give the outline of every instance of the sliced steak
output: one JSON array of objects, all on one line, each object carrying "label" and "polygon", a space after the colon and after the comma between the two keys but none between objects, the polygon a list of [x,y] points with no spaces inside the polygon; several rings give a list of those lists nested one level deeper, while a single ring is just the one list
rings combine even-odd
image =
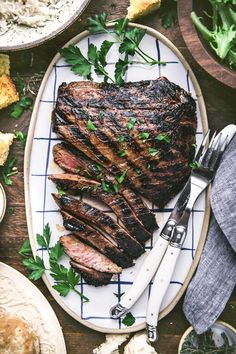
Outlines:
[{"label": "sliced steak", "polygon": [[[81,175],[87,178],[91,178],[95,180],[99,181],[103,178],[112,185],[117,182],[114,177],[106,170],[99,165],[94,163],[89,159],[80,151],[69,144],[64,142],[54,145],[53,149],[53,153],[54,161],[63,169],[67,172]],[[144,203],[140,197],[134,193],[131,189],[121,185],[119,189],[119,193],[124,197],[136,215],[140,220],[149,232],[153,232],[158,226],[156,221],[155,216],[148,208]]]},{"label": "sliced steak", "polygon": [[102,234],[98,231],[94,229],[80,220],[66,212],[61,209],[61,213],[63,218],[63,224],[65,228],[73,233],[73,235],[80,239],[83,242],[93,247],[106,256],[119,266],[123,268],[127,268],[133,265],[133,260],[128,255],[118,248]]},{"label": "sliced steak", "polygon": [[90,195],[94,197],[108,205],[120,219],[129,233],[140,242],[143,243],[151,237],[151,234],[147,231],[131,209],[126,201],[121,195],[113,193],[106,193],[101,186],[101,183],[81,177],[77,175],[65,174],[58,174],[56,175],[50,175],[49,179],[59,185],[65,190],[72,190],[77,192],[81,192],[85,191]]},{"label": "sliced steak", "polygon": [[[57,103],[54,114],[54,129],[67,141],[74,145],[95,162],[100,164],[116,177],[128,168],[127,175],[124,182],[156,204],[161,207],[180,190],[190,172],[189,164],[194,156],[192,145],[195,141],[196,119],[196,104],[190,95],[178,86],[164,78],[159,78],[158,80],[126,83],[121,87],[111,84],[100,84],[92,82],[75,82],[67,85],[63,84],[59,87]],[[94,128],[91,132],[88,127],[89,120],[93,122]],[[163,135],[167,136],[167,140],[163,140]]]},{"label": "sliced steak", "polygon": [[[53,194],[54,199],[60,208],[65,211],[77,217],[95,225],[103,231],[107,233],[116,243],[118,247],[124,250],[126,254],[133,258],[137,258],[145,251],[139,242],[128,234],[125,229],[115,222],[110,216],[98,209],[84,202],[71,197],[66,195],[61,196]],[[76,231],[68,227],[68,222],[64,218],[64,224],[65,228],[71,231]],[[116,262],[115,259],[111,259],[124,268],[125,266]],[[103,253],[107,255],[110,259],[109,254]],[[126,261],[128,265],[130,263]]]},{"label": "sliced steak", "polygon": [[121,273],[122,268],[118,266],[105,256],[90,246],[87,245],[79,240],[72,234],[67,235],[60,237],[60,242],[62,245],[66,254],[74,261],[89,268],[93,269],[100,272],[113,273]]},{"label": "sliced steak", "polygon": [[95,271],[95,270],[82,265],[73,261],[70,261],[70,264],[73,269],[77,272],[80,273],[84,280],[85,280],[87,284],[92,285],[96,287],[98,286],[107,285],[110,281],[112,277],[113,274],[109,273]]}]

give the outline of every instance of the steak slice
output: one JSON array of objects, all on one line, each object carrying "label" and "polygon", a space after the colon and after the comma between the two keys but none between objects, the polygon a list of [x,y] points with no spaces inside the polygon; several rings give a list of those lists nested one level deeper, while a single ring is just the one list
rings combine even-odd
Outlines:
[{"label": "steak slice", "polygon": [[[95,164],[92,160],[88,159],[83,153],[76,149],[68,143],[63,142],[58,144],[54,145],[53,149],[53,153],[54,161],[63,169],[67,172],[75,174],[79,174],[87,178],[91,178],[95,180],[100,181],[102,177],[112,185],[117,182],[114,177],[108,171],[104,169],[99,165]],[[131,189],[121,185],[119,189],[119,193],[124,197],[136,215],[140,220],[149,232],[153,232],[158,226],[156,221],[155,216],[148,208],[144,203],[140,197],[134,193]]]},{"label": "steak slice", "polygon": [[92,285],[96,287],[98,286],[107,285],[110,281],[112,277],[112,275],[111,273],[99,272],[87,267],[73,261],[70,261],[70,264],[73,269],[77,272],[80,273],[83,278],[86,282],[87,284]]},{"label": "steak slice", "polygon": [[[128,167],[128,171],[124,183],[136,190],[160,207],[161,207],[180,190],[190,172],[189,164],[194,156],[194,150],[192,145],[195,141],[196,119],[196,104],[190,95],[178,86],[164,78],[160,78],[157,80],[127,83],[121,87],[111,84],[100,84],[92,82],[77,82],[61,85],[58,91],[58,97],[54,115],[54,125],[55,131],[93,160],[109,170],[109,172],[117,177]],[[95,128],[91,133],[88,128],[89,119]],[[167,136],[168,140],[163,140],[163,136]],[[123,149],[123,155],[119,154]]]},{"label": "steak slice", "polygon": [[[118,247],[122,249],[127,254],[134,259],[139,257],[145,251],[139,242],[128,234],[125,229],[118,224],[108,215],[97,208],[93,207],[86,203],[78,200],[69,196],[63,195],[63,196],[52,194],[56,202],[61,209],[73,215],[90,223],[94,224],[104,232],[106,232],[116,243]],[[73,231],[73,229],[68,228],[68,224],[65,224],[65,218],[64,221],[64,226],[71,231]],[[120,264],[116,263],[123,267],[125,266]],[[109,258],[109,254],[104,254],[107,255]]]},{"label": "steak slice", "polygon": [[110,259],[119,266],[123,268],[127,268],[133,266],[133,261],[127,254],[120,250],[110,241],[99,232],[75,217],[66,212],[61,210],[61,212],[63,219],[63,224],[66,229],[72,232],[74,236],[75,236],[81,241],[93,247]]},{"label": "steak slice", "polygon": [[86,190],[85,192],[103,202],[114,211],[114,212],[120,219],[129,233],[140,242],[143,243],[148,240],[152,235],[147,231],[131,209],[126,201],[121,195],[113,193],[106,193],[101,186],[101,183],[81,177],[77,175],[67,174],[58,174],[54,175],[50,175],[48,178],[65,190],[70,190],[78,192],[82,192]]},{"label": "steak slice", "polygon": [[118,266],[105,256],[93,248],[85,244],[72,234],[67,235],[60,237],[60,242],[62,245],[66,254],[74,261],[89,268],[91,268],[100,272],[111,273],[121,273],[122,268]]}]

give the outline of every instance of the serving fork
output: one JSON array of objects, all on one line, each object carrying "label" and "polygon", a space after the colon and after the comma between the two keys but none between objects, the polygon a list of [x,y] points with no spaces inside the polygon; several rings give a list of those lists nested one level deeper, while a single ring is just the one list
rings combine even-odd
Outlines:
[{"label": "serving fork", "polygon": [[152,287],[147,310],[147,329],[149,341],[153,342],[157,340],[157,334],[156,329],[157,325],[157,321],[161,303],[170,282],[179,254],[187,233],[188,220],[194,204],[200,194],[212,180],[222,154],[227,144],[227,137],[223,137],[219,133],[217,137],[214,134],[207,149],[206,145],[209,135],[208,131],[201,145],[195,158],[197,168],[193,171],[182,192],[156,243],[144,262],[142,267],[134,280],[134,282],[129,291],[123,295],[120,303],[111,308],[111,318],[118,318],[132,307],[148,285],[156,272]]}]

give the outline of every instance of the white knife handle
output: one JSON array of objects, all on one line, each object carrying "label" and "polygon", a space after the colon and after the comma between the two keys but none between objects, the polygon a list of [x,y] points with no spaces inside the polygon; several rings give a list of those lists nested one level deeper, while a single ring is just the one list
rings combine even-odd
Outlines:
[{"label": "white knife handle", "polygon": [[153,248],[148,255],[143,264],[140,270],[135,278],[133,283],[129,290],[122,296],[120,303],[111,308],[111,318],[118,318],[132,307],[141,295],[146,288],[153,277],[163,257],[168,246],[169,242],[162,237],[159,237]]},{"label": "white knife handle", "polygon": [[151,333],[149,333],[149,329],[155,327],[156,329],[161,304],[166,292],[172,277],[175,267],[178,258],[181,250],[181,248],[169,245],[166,252],[164,257],[156,274],[154,278],[153,284],[151,289],[151,293],[149,298],[147,310],[147,315],[146,319],[149,338],[150,341],[154,341],[152,337]]}]

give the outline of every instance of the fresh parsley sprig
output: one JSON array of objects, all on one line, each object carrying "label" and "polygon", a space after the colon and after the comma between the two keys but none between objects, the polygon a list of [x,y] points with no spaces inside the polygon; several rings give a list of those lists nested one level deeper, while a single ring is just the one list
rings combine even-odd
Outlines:
[{"label": "fresh parsley sprig", "polygon": [[8,159],[6,163],[3,167],[3,170],[1,174],[3,182],[7,185],[10,186],[13,184],[12,179],[11,181],[10,177],[17,174],[18,172],[17,167],[15,166],[17,161],[16,157],[12,157]]},{"label": "fresh parsley sprig", "polygon": [[[65,61],[71,65],[71,70],[80,75],[92,81],[92,72],[94,71],[97,75],[102,76],[106,83],[108,80],[121,86],[124,82],[124,77],[129,65],[134,62],[128,58],[135,56],[135,54],[141,57],[144,64],[150,65],[159,64],[165,65],[167,63],[160,61],[158,61],[150,56],[141,49],[140,45],[142,40],[146,33],[146,29],[135,28],[128,28],[128,22],[129,22],[127,18],[120,19],[113,21],[114,27],[114,35],[108,27],[108,13],[100,13],[102,14],[92,16],[88,20],[88,28],[91,33],[108,33],[112,40],[104,40],[99,49],[92,43],[88,46],[87,56],[85,57],[77,46],[70,45],[69,47],[61,49],[60,54],[64,57]],[[114,79],[110,77],[106,69],[108,52],[115,43],[119,45],[118,52],[124,56],[123,58],[119,58],[115,65]]]},{"label": "fresh parsley sprig", "polygon": [[61,264],[58,263],[59,260],[64,253],[63,248],[59,241],[55,245],[50,248],[51,234],[51,229],[48,223],[44,227],[42,234],[37,234],[36,236],[38,244],[42,247],[46,249],[49,255],[49,269],[46,268],[43,260],[38,255],[33,259],[32,251],[30,245],[29,240],[25,240],[22,246],[19,251],[19,254],[24,258],[22,263],[27,269],[32,272],[28,275],[29,279],[35,281],[41,278],[47,269],[54,280],[55,284],[52,286],[62,297],[67,296],[70,291],[73,291],[79,295],[83,301],[88,302],[89,300],[86,296],[80,293],[76,288],[80,280],[80,275],[72,268],[67,268]]}]

